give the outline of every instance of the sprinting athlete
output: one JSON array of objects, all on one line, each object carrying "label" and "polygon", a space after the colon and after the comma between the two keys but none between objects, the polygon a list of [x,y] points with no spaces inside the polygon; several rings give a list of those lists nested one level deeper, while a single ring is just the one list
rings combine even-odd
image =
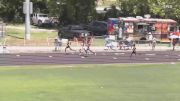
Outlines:
[{"label": "sprinting athlete", "polygon": [[65,48],[65,53],[67,53],[67,49],[70,49],[72,51],[76,51],[74,50],[70,47],[71,43],[69,39],[68,40],[67,44]]},{"label": "sprinting athlete", "polygon": [[136,45],[134,43],[133,47],[132,52],[130,56],[131,58],[133,54],[136,55]]}]

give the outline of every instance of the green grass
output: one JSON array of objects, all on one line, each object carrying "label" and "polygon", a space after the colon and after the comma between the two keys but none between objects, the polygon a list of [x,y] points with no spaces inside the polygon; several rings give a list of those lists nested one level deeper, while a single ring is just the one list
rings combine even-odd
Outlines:
[{"label": "green grass", "polygon": [[180,99],[180,64],[173,64],[175,65],[167,64],[154,64],[150,65],[142,64],[137,65],[82,65],[46,66],[16,66],[12,67],[8,66],[0,67],[0,101],[179,101]]},{"label": "green grass", "polygon": [[[48,36],[49,37],[56,37],[57,36],[57,32],[47,31],[36,31],[32,30],[31,34],[31,38],[35,40],[44,39],[46,40]],[[18,38],[23,39],[24,37],[24,33],[26,32],[22,29],[8,28],[7,29],[7,33],[10,37],[11,35],[11,38]]]},{"label": "green grass", "polygon": [[[24,45],[24,32],[25,32],[23,28],[23,25],[19,25],[15,26],[16,25],[11,25],[11,26],[7,28],[7,34],[8,36],[6,37],[7,41],[7,44],[10,45]],[[50,31],[34,30],[35,29],[39,29],[35,27],[32,27],[33,29],[31,33],[31,41],[29,43],[31,44],[36,43],[37,45],[41,45],[43,42],[46,46],[47,44],[46,45],[47,41],[48,36],[50,38],[50,42],[52,42],[51,45],[55,45],[53,44],[54,40],[52,39],[57,37],[57,31]],[[94,41],[93,46],[104,46],[104,40],[101,38],[96,38]]]},{"label": "green grass", "polygon": [[105,44],[105,40],[102,38],[95,38],[93,44],[93,46],[104,46]]}]

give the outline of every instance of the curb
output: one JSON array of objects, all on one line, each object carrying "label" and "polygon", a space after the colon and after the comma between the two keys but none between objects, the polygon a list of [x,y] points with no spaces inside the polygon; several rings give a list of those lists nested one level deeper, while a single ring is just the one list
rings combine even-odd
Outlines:
[{"label": "curb", "polygon": [[[20,46],[9,46],[11,47],[7,47],[4,51],[2,47],[0,47],[0,53],[11,53],[9,54],[13,53],[11,54],[16,53],[64,53],[64,51],[65,47],[61,47],[60,50],[57,51],[56,52],[54,47],[36,47]],[[131,49],[127,50],[120,50],[116,48],[115,50],[105,50],[105,47],[91,47],[91,50],[97,52],[129,52],[133,51]],[[153,51],[172,51],[172,47],[155,47],[157,48]],[[152,51],[151,47],[137,47],[137,51]],[[81,48],[79,47],[71,47],[76,50],[75,52],[78,52],[78,50]],[[175,51],[180,51],[180,47],[177,47]],[[71,52],[73,52],[72,50]]]}]

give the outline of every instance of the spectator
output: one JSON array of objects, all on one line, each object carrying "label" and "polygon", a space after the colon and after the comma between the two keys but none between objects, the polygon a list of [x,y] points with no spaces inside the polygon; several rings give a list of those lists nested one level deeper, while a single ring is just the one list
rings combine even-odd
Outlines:
[{"label": "spectator", "polygon": [[174,51],[175,50],[175,46],[177,43],[179,39],[177,38],[176,38],[172,40],[173,50]]},{"label": "spectator", "polygon": [[60,39],[59,41],[56,37],[56,39],[54,39],[55,51],[59,50],[62,45],[62,43]]},{"label": "spectator", "polygon": [[152,44],[153,36],[151,32],[149,32],[148,35],[149,46]]},{"label": "spectator", "polygon": [[156,39],[157,38],[153,37],[152,42],[152,50],[154,50],[157,42],[156,43]]}]

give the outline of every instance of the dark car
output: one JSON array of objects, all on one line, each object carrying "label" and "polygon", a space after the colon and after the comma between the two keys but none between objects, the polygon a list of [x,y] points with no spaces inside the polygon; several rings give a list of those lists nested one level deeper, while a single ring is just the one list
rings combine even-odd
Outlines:
[{"label": "dark car", "polygon": [[87,26],[88,28],[87,29],[92,32],[95,36],[100,36],[108,34],[107,33],[107,25],[108,27],[107,22],[103,21],[94,21],[92,22]]},{"label": "dark car", "polygon": [[83,37],[90,35],[90,31],[85,30],[82,26],[78,25],[68,25],[68,26],[61,28],[58,33],[59,38],[72,39],[74,39],[76,36],[76,38]]}]

